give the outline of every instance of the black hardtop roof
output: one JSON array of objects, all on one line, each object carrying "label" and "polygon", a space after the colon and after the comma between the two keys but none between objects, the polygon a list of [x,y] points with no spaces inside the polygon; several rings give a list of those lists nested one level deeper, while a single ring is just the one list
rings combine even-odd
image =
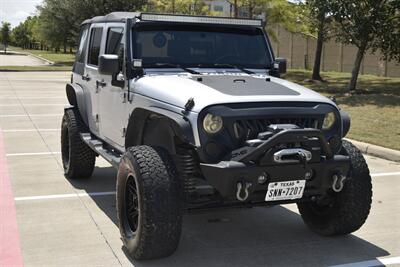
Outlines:
[{"label": "black hardtop roof", "polygon": [[[233,18],[225,17],[203,16],[192,16],[190,15],[172,14],[148,13],[146,12],[113,12],[103,16],[97,16],[90,19],[85,20],[82,24],[102,23],[111,22],[124,22],[129,18],[140,18],[141,14],[146,14],[165,15],[182,16],[204,18],[219,18],[236,20]],[[258,21],[256,20],[262,21],[259,19],[246,19],[244,20],[251,21]]]}]

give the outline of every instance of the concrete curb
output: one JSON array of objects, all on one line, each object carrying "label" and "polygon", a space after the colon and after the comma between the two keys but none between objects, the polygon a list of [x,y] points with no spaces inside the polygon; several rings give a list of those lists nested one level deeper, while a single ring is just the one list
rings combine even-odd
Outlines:
[{"label": "concrete curb", "polygon": [[44,58],[30,53],[25,53],[28,55],[32,56],[41,60],[44,61],[50,65],[54,65],[54,62],[51,61]]},{"label": "concrete curb", "polygon": [[35,55],[25,51],[17,51],[9,50],[12,52],[16,54],[19,54],[31,56],[39,59],[43,61],[44,61],[50,65],[54,65],[54,62],[51,61],[42,57]]},{"label": "concrete curb", "polygon": [[346,139],[349,141],[353,143],[357,148],[361,150],[361,152],[370,155],[389,160],[393,161],[400,162],[400,151],[386,148],[379,146],[350,139]]}]

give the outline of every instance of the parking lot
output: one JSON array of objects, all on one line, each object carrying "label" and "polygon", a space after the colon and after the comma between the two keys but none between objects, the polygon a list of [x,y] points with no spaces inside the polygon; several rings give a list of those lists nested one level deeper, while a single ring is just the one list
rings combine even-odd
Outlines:
[{"label": "parking lot", "polygon": [[[349,236],[329,238],[318,236],[307,229],[299,216],[295,205],[198,213],[185,216],[182,238],[177,252],[169,258],[152,261],[133,262],[125,255],[116,222],[115,199],[115,183],[116,171],[106,162],[98,157],[94,174],[89,180],[69,181],[63,177],[60,149],[60,125],[64,107],[67,103],[64,90],[70,74],[59,72],[0,72],[0,191],[1,223],[0,246],[9,252],[8,264],[16,264],[22,259],[25,266],[143,266],[325,266],[349,264],[353,266],[375,266],[381,264],[400,264],[400,164],[372,157],[366,156],[373,176],[373,204],[370,216],[363,228]],[[15,212],[16,222],[12,219]]]}]

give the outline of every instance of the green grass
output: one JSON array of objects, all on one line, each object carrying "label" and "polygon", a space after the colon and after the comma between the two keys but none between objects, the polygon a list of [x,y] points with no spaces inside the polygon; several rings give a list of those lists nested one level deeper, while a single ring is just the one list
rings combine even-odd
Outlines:
[{"label": "green grass", "polygon": [[54,65],[59,66],[72,66],[74,62],[75,58],[75,54],[73,53],[61,53],[63,52],[55,53],[54,51],[36,50],[28,49],[24,49],[16,47],[11,47],[10,50],[17,52],[31,54],[38,56],[39,56],[48,60],[54,62]]},{"label": "green grass", "polygon": [[303,85],[325,95],[335,96],[339,105],[342,109],[350,114],[352,121],[351,130],[347,137],[357,140],[374,144],[394,149],[400,150],[400,78],[395,78],[381,77],[370,75],[360,75],[357,87],[357,94],[351,95],[347,95],[346,88],[350,77],[350,73],[323,72],[322,76],[325,82],[315,82],[307,80],[311,77],[311,72],[304,70],[290,70],[283,78]]},{"label": "green grass", "polygon": [[56,66],[50,65],[48,66],[0,66],[0,71],[44,71],[71,71],[73,67],[69,66]]}]

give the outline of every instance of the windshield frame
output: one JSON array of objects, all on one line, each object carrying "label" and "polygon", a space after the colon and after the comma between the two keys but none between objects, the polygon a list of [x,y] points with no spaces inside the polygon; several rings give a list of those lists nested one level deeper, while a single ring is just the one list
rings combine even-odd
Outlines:
[{"label": "windshield frame", "polygon": [[[253,67],[255,66],[247,66],[243,64],[236,64],[237,66],[246,69],[267,70],[272,69],[275,58],[271,45],[271,43],[263,27],[259,27],[242,25],[232,25],[210,24],[185,23],[181,23],[169,22],[160,24],[160,22],[146,21],[141,21],[134,23],[131,32],[132,36],[131,51],[132,59],[140,59],[135,48],[136,44],[137,32],[145,28],[145,31],[159,30],[163,30],[162,27],[171,31],[174,26],[181,27],[188,27],[190,32],[190,27],[197,27],[207,29],[207,28],[212,29],[211,32],[217,32],[219,28],[223,33],[225,28],[226,32],[232,31],[233,33],[235,29],[240,30],[259,30],[263,39],[263,43],[265,47],[265,53],[269,65],[261,66]],[[224,67],[212,64],[205,64],[199,63],[191,64],[180,63],[179,65],[186,68],[228,69],[232,69],[228,67]],[[157,69],[171,69],[171,67],[160,66],[152,65],[147,65],[144,63],[142,68]],[[222,65],[228,65],[223,63],[222,63]],[[237,70],[238,69],[232,68],[233,69]]]}]

